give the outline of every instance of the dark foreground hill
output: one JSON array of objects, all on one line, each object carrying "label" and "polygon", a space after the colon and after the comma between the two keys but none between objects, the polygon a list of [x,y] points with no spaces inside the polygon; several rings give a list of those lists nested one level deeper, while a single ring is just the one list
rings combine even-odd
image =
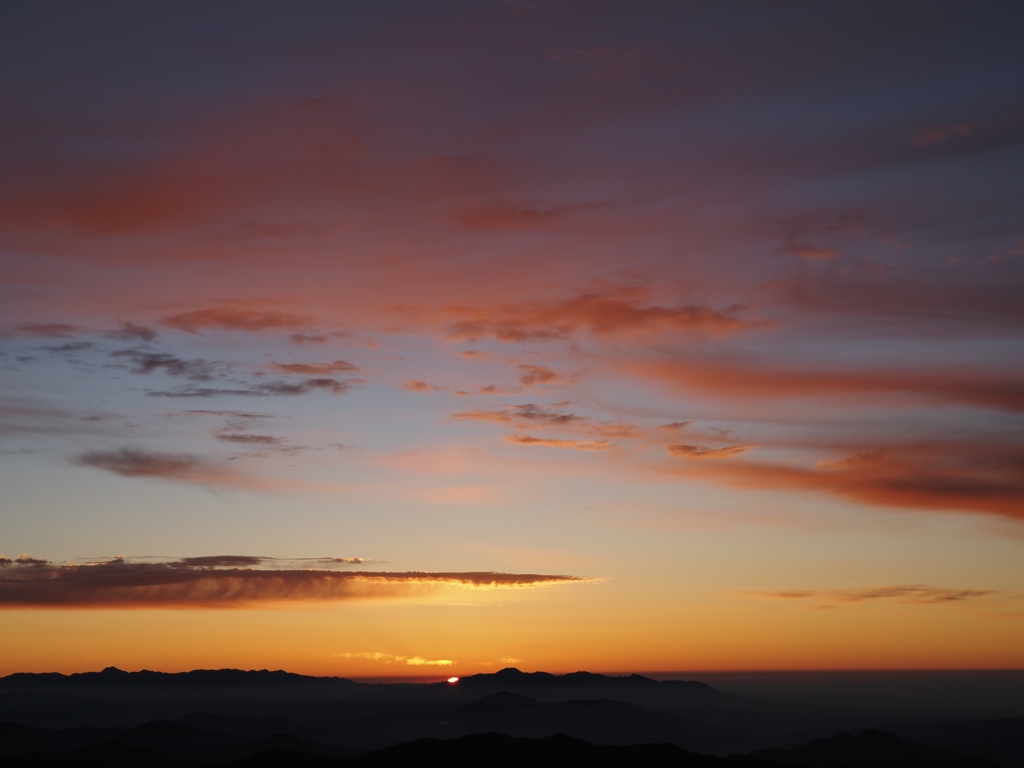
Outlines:
[{"label": "dark foreground hill", "polygon": [[818,739],[794,749],[771,749],[754,751],[751,756],[765,761],[782,763],[803,768],[985,768],[993,765],[990,761],[976,756],[969,758],[934,747],[913,743],[901,738],[897,735],[868,729],[856,736],[845,733],[826,739]]},{"label": "dark foreground hill", "polygon": [[[791,750],[772,751],[782,760],[769,760],[768,755],[716,757],[692,753],[670,743],[625,745],[595,744],[558,734],[540,739],[516,738],[500,734],[475,734],[447,740],[420,739],[351,757],[333,755],[322,745],[291,739],[272,738],[259,743],[232,745],[245,756],[225,762],[209,761],[217,754],[223,755],[224,741],[206,741],[212,751],[204,755],[194,749],[204,735],[179,731],[180,742],[167,741],[168,731],[162,723],[150,728],[122,734],[129,742],[118,738],[90,743],[64,750],[35,751],[19,754],[0,754],[2,765],[38,768],[195,768],[200,765],[215,765],[224,768],[389,768],[393,766],[444,766],[451,768],[490,766],[497,768],[539,767],[628,766],[639,768],[776,768],[797,765],[812,768],[847,766],[854,768],[992,768],[993,764],[979,758],[964,760],[943,751],[909,743],[891,734],[867,732],[858,737],[843,736]],[[46,734],[36,732],[19,734],[37,744]]]},{"label": "dark foreground hill", "polygon": [[741,756],[718,758],[691,753],[671,744],[597,745],[558,734],[541,739],[513,738],[497,734],[478,734],[451,740],[423,739],[362,755],[348,763],[354,768],[383,768],[393,766],[436,765],[457,768],[483,766],[503,768],[562,766],[569,768],[588,766],[640,766],[654,768],[771,768],[772,764]]},{"label": "dark foreground hill", "polygon": [[[629,766],[659,768],[772,768],[771,764],[745,757],[715,758],[691,753],[670,744],[649,744],[625,746],[597,745],[559,734],[541,739],[515,738],[497,734],[476,734],[449,740],[422,739],[349,758],[325,756],[294,748],[278,748],[262,750],[226,764],[223,768],[389,768],[393,766],[493,766],[497,768],[527,766]],[[115,740],[85,746],[65,752],[36,753],[2,758],[4,765],[42,768],[189,768],[192,764],[153,750]]]}]

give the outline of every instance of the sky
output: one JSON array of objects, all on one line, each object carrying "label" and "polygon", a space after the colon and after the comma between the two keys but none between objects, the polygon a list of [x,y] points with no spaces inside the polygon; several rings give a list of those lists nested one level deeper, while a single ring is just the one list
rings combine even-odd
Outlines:
[{"label": "sky", "polygon": [[269,667],[325,676],[442,678],[514,667],[534,671],[1024,668],[1024,54],[1020,3],[484,2],[426,3],[3,3],[0,27],[0,672]]}]

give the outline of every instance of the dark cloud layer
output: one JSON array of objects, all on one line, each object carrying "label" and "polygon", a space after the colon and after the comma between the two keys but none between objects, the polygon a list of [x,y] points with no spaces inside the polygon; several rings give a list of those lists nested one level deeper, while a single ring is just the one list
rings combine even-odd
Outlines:
[{"label": "dark cloud layer", "polygon": [[351,557],[343,558],[333,557],[279,558],[264,556],[242,555],[215,555],[213,556],[185,557],[162,563],[170,567],[223,568],[255,567],[259,566],[268,567],[278,570],[291,568],[300,563],[306,566],[318,566],[355,565],[372,562],[365,558]]},{"label": "dark cloud layer", "polygon": [[428,595],[447,586],[478,588],[523,588],[579,582],[580,578],[562,575],[518,574],[483,572],[361,572],[307,569],[289,570],[255,568],[269,559],[243,556],[194,557],[172,562],[131,562],[121,558],[97,563],[64,565],[38,561],[1,559],[0,570],[0,608],[241,608],[293,603],[417,597]]}]

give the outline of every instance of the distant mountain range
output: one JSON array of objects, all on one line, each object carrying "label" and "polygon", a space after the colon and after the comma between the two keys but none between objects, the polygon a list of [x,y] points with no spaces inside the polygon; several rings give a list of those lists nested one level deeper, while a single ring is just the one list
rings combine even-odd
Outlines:
[{"label": "distant mountain range", "polygon": [[236,765],[383,765],[442,760],[449,765],[678,765],[762,768],[769,764],[821,768],[1024,768],[1024,718],[963,722],[895,721],[883,711],[805,705],[733,696],[696,681],[659,681],[638,675],[611,676],[581,672],[564,675],[507,670],[463,678],[455,683],[371,684],[273,671],[201,670],[183,673],[129,672],[109,668],[101,672],[78,674],[16,674],[0,679],[0,764],[22,765],[164,766],[171,768]]}]

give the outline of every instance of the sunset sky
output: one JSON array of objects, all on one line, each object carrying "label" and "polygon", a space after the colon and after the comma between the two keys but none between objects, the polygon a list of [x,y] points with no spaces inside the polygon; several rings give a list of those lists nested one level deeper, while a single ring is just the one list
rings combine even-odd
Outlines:
[{"label": "sunset sky", "polygon": [[1024,55],[1022,3],[547,2],[481,0],[433,3],[3,3],[0,21],[0,672],[259,667],[355,677],[443,677],[517,668],[552,671],[1024,667]]}]

